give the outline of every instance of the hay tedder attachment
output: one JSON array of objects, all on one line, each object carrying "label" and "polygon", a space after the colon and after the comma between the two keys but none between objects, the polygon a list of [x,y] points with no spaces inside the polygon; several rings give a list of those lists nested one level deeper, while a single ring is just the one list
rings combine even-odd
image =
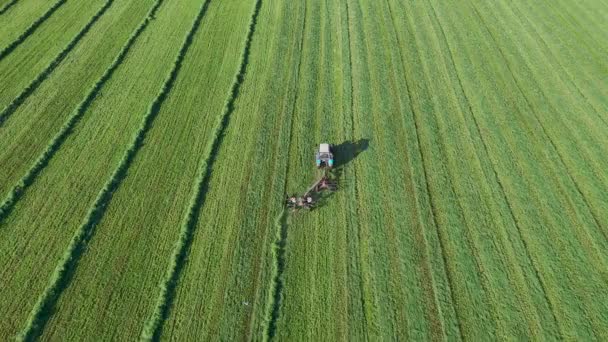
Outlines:
[{"label": "hay tedder attachment", "polygon": [[332,175],[331,171],[334,165],[334,158],[331,146],[330,144],[325,143],[320,145],[319,148],[315,155],[315,160],[317,168],[318,168],[317,179],[307,190],[302,196],[288,196],[286,200],[287,207],[293,210],[304,209],[313,209],[325,191],[331,192],[336,191],[338,186],[337,181]]}]

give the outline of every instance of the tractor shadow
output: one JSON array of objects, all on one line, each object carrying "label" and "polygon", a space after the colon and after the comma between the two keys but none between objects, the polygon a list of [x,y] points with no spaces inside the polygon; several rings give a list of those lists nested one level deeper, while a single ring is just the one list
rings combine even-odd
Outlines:
[{"label": "tractor shadow", "polygon": [[339,169],[343,167],[354,160],[358,155],[368,149],[370,140],[365,138],[354,141],[346,141],[337,145],[332,145],[335,162],[334,168]]},{"label": "tractor shadow", "polygon": [[337,182],[337,191],[326,191],[316,194],[314,197],[316,204],[314,210],[317,210],[329,204],[329,201],[334,194],[347,186],[349,181],[344,179],[343,176],[345,167],[361,154],[363,152],[368,149],[370,141],[369,139],[364,138],[357,141],[346,141],[332,147],[335,162],[334,167],[329,174],[330,179]]}]

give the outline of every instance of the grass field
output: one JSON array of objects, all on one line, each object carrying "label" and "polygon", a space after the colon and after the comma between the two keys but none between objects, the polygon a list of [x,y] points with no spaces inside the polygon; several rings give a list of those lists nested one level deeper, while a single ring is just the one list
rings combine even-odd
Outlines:
[{"label": "grass field", "polygon": [[[608,25],[608,4],[602,1],[360,0],[321,1],[247,0],[0,0],[0,266],[0,337],[21,340],[424,340],[608,340]],[[320,142],[334,143],[339,190],[326,196],[311,212],[292,212],[284,208],[285,194],[302,193],[315,180],[314,151]]]}]

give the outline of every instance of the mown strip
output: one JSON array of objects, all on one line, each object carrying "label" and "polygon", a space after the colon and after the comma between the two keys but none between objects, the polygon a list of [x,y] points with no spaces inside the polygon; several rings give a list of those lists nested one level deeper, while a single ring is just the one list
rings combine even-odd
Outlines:
[{"label": "mown strip", "polygon": [[16,39],[6,47],[0,51],[0,61],[9,54],[18,46],[37,30],[36,29],[47,19],[60,7],[68,1],[66,0],[59,0],[43,14],[33,23]]},{"label": "mown strip", "polygon": [[[354,201],[348,201],[351,232],[353,232],[353,238],[348,240],[354,251],[356,268],[354,267],[358,272],[358,277],[359,303],[363,321],[360,322],[362,333],[359,337],[369,340],[368,328],[369,322],[366,310],[366,303],[364,293],[365,286],[363,277],[361,274],[363,268],[362,255],[359,247],[361,243],[361,228],[359,220],[360,216],[360,196],[358,186],[358,178],[357,167],[352,167],[352,173],[353,185],[347,187],[348,197],[354,198]],[[355,105],[354,101],[355,91],[353,81],[353,48],[354,43],[352,35],[351,11],[349,5],[349,0],[344,1],[345,11],[346,28],[348,63],[348,87],[347,92],[349,100],[345,107],[344,113],[348,113],[345,122],[345,137],[349,134],[351,139],[355,139],[357,122],[355,115]]]},{"label": "mown strip", "polygon": [[[25,328],[18,338],[22,340],[31,340],[39,336],[43,329],[45,324],[52,312],[54,305],[64,289],[68,284],[72,273],[85,249],[85,245],[92,235],[94,229],[103,216],[108,205],[111,200],[113,192],[117,190],[125,176],[130,165],[143,144],[145,137],[164,102],[172,88],[182,65],[183,60],[193,40],[194,35],[199,27],[208,6],[208,0],[202,6],[180,49],[170,73],[156,98],[145,115],[142,124],[136,133],[133,141],[120,162],[118,167],[98,195],[93,206],[89,211],[85,223],[79,227],[51,277],[49,286],[44,290],[29,317]],[[143,22],[147,24],[155,15],[152,11]],[[153,10],[157,9],[161,5],[159,1]]]},{"label": "mown strip", "polygon": [[[272,249],[272,255],[274,263],[273,267],[271,296],[268,305],[268,315],[267,319],[268,323],[265,336],[266,340],[271,340],[275,337],[283,296],[284,281],[283,276],[286,261],[285,256],[288,232],[287,215],[288,213],[283,210],[277,218],[275,223],[276,233],[276,240]],[[298,61],[297,72],[294,83],[296,87],[291,113],[295,113],[298,95],[297,86],[299,82],[302,68],[302,54],[305,37],[307,8],[307,3],[304,2],[301,36],[299,47],[300,55]],[[287,163],[285,169],[283,187],[283,192],[287,193],[287,187],[289,171],[289,163]],[[289,139],[289,145],[293,144],[294,120],[293,116],[290,120]],[[290,148],[288,148],[285,156],[285,160],[290,161]]]},{"label": "mown strip", "polygon": [[0,10],[0,15],[4,14],[7,11],[20,0],[13,0],[3,6]]},{"label": "mown strip", "polygon": [[110,8],[114,1],[115,0],[108,0],[82,29],[54,59],[50,63],[26,88],[3,109],[0,113],[0,128],[6,120],[38,87],[42,82],[48,78],[55,69],[74,48],[78,43],[105,12]]},{"label": "mown strip", "polygon": [[[53,139],[34,164],[21,179],[12,189],[7,197],[0,206],[0,222],[2,222],[10,213],[27,188],[31,185],[53,156],[59,149],[64,141],[70,134],[75,126],[81,119],[100,92],[105,83],[111,78],[114,72],[122,62],[137,39],[145,29],[153,18],[156,12],[164,0],[158,0],[150,10],[147,16],[129,38],[118,55],[110,66],[95,84],[84,100],[80,103],[74,113],[62,127],[58,134]],[[112,2],[113,0],[107,1]]]},{"label": "mown strip", "polygon": [[[185,222],[181,228],[179,237],[172,255],[168,270],[160,288],[160,292],[155,309],[151,317],[145,324],[142,332],[141,339],[146,341],[159,340],[163,324],[167,317],[171,305],[178,279],[192,241],[192,235],[197,223],[201,208],[204,202],[212,167],[224,136],[224,132],[229,122],[241,85],[245,79],[252,40],[262,2],[261,0],[257,0],[254,9],[250,22],[244,49],[241,55],[241,64],[223,111],[218,120],[212,134],[210,143],[204,154],[208,157],[201,163],[199,176],[196,182],[196,192],[189,203],[189,207]],[[209,0],[205,4],[209,4]]]}]

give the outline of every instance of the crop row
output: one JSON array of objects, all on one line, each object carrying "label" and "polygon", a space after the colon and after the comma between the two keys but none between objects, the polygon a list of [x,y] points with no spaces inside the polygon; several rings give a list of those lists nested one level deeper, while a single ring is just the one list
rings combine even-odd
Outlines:
[{"label": "crop row", "polygon": [[[572,183],[568,184],[568,175],[555,150],[551,151],[551,143],[534,116],[544,119],[547,114],[529,106],[530,94],[543,94],[525,86],[512,76],[528,72],[526,60],[542,60],[537,53],[537,41],[524,49],[511,55],[501,54],[501,45],[516,37],[519,45],[527,41],[527,34],[516,18],[507,12],[492,20],[493,26],[485,26],[478,16],[502,11],[501,6],[490,9],[465,4],[448,10],[444,7],[433,3],[438,23],[435,29],[439,37],[445,36],[444,58],[447,69],[453,75],[454,89],[462,92],[463,123],[452,127],[468,127],[484,176],[478,179],[488,179],[478,184],[479,192],[486,191],[496,200],[480,202],[489,204],[489,214],[495,217],[489,226],[493,235],[487,236],[494,246],[481,255],[491,259],[482,262],[482,266],[489,268],[491,260],[503,259],[502,272],[491,270],[488,280],[500,279],[500,273],[505,272],[510,285],[501,287],[501,300],[491,299],[489,305],[517,296],[518,310],[511,313],[501,309],[493,320],[498,321],[497,328],[511,334],[517,329],[522,334],[550,338],[573,332],[559,315],[563,309],[576,310],[577,300],[572,295],[581,284],[561,293],[559,301],[555,299],[556,289],[562,286],[556,283],[551,267],[556,267],[556,256],[550,245],[560,244],[565,255],[571,254],[568,245],[586,237],[573,235],[566,225],[593,228],[593,218],[584,214],[584,208]],[[479,332],[467,322],[468,310],[479,312],[479,308],[458,304],[465,336]],[[501,20],[510,20],[502,26],[510,28],[509,37],[495,39],[490,35],[500,31]],[[546,61],[533,66],[537,71],[552,64]],[[470,44],[470,35],[479,36],[480,44]],[[545,89],[561,83],[555,81],[539,85]],[[532,75],[528,79],[532,81],[546,78]],[[473,68],[463,67],[471,63],[484,67]],[[560,114],[567,112],[568,103],[564,103]],[[568,198],[578,204],[574,207],[567,204]],[[570,242],[565,244],[564,235],[571,235]],[[465,207],[462,211],[468,214],[474,210]],[[464,294],[458,290],[455,302]],[[484,89],[484,97],[480,96],[479,89]],[[446,248],[453,239],[446,239]],[[462,282],[455,281],[456,290]],[[567,261],[561,267],[571,267]],[[511,58],[520,59],[513,64]],[[543,103],[542,96],[536,98]],[[546,322],[542,326],[535,322]],[[518,50],[509,48],[510,53]]]},{"label": "crop row", "polygon": [[[37,176],[45,167],[56,152],[58,151],[65,140],[70,134],[75,126],[87,111],[89,107],[98,95],[104,85],[112,76],[114,72],[122,62],[137,39],[148,25],[160,6],[163,0],[157,0],[146,17],[132,34],[127,41],[117,56],[101,77],[93,86],[85,98],[77,107],[71,115],[32,166],[10,191],[7,197],[0,206],[0,222],[8,216],[15,205],[26,189],[33,183]],[[108,0],[104,8],[108,7],[114,0]],[[100,15],[106,10],[102,8],[98,14]]]},{"label": "crop row", "polygon": [[[195,181],[217,118],[222,112],[240,62],[240,57],[253,3],[211,1],[173,87],[146,137],[144,145],[131,165],[127,176],[113,195],[102,220],[95,229],[95,237],[88,245],[88,252],[82,257],[70,286],[57,304],[57,312],[45,331],[45,339],[60,335],[78,319],[96,317],[77,328],[76,334],[80,336],[105,336],[120,331],[120,335],[127,339],[138,338],[142,331],[142,326],[154,311],[159,288],[169,264],[174,245],[178,239],[179,228],[186,216],[189,202],[195,191]],[[188,3],[189,9],[180,9],[179,3],[171,4],[181,17],[186,13],[196,13],[201,1],[192,1]],[[110,296],[103,295],[82,300],[82,294],[92,292],[114,294]],[[94,324],[95,319],[111,322],[108,326],[100,327]],[[229,35],[216,35],[217,28],[225,28]],[[131,319],[127,321],[118,318],[127,314]],[[78,315],[69,314],[78,309]]]},{"label": "crop row", "polygon": [[16,110],[18,106],[22,104],[25,99],[33,93],[44,80],[46,80],[55,69],[74,48],[103,14],[109,9],[113,2],[113,0],[108,0],[91,19],[68,44],[49,64],[31,83],[0,112],[0,128],[6,119]]},{"label": "crop row", "polygon": [[[98,21],[48,77],[16,108],[0,130],[0,139],[3,147],[0,151],[0,163],[12,166],[0,174],[0,198],[4,200],[14,185],[18,183],[36,161],[84,99],[88,96],[95,83],[101,78],[120,52],[128,39],[137,28],[146,15],[153,3],[115,3]],[[7,82],[13,82],[16,88],[21,82],[7,76]],[[29,59],[25,57],[28,61],[24,61],[25,67],[37,69],[29,63]],[[21,79],[28,81],[29,73],[22,73]],[[42,52],[39,62],[46,64]],[[101,4],[95,4],[94,11],[98,11]],[[39,34],[47,33],[42,30]]]},{"label": "crop row", "polygon": [[[140,126],[144,115],[160,91],[173,64],[180,46],[192,22],[188,20],[172,25],[174,16],[185,14],[193,6],[181,8],[164,2],[112,75],[102,88],[103,96],[97,96],[63,144],[29,188],[26,195],[15,206],[11,214],[3,221],[0,233],[3,237],[1,244],[18,254],[8,253],[1,256],[6,269],[16,271],[0,285],[4,293],[11,293],[15,301],[0,301],[0,306],[14,313],[9,321],[2,323],[9,336],[13,334],[11,326],[23,323],[38,297],[48,283],[51,275],[73,236],[94,203],[99,192],[114,171],[132,140],[134,134]],[[22,272],[23,268],[15,268],[17,257],[21,264],[37,264],[36,268],[28,275]],[[29,288],[14,286],[26,277]],[[30,252],[40,248],[44,244],[45,255]],[[64,165],[79,165],[67,170]],[[67,216],[62,214],[66,209],[71,213]],[[39,226],[34,232],[31,226]],[[126,16],[127,21],[133,17]]]},{"label": "crop row", "polygon": [[[205,200],[193,231],[191,247],[175,291],[174,303],[162,333],[162,338],[182,339],[194,336],[205,339],[215,335],[224,339],[263,338],[268,323],[266,319],[272,290],[272,267],[271,250],[274,240],[275,219],[281,210],[284,191],[287,143],[293,107],[293,84],[297,68],[297,48],[300,44],[299,32],[302,19],[291,6],[275,1],[263,1],[260,8],[245,79],[240,87],[231,118],[212,166],[205,195]],[[198,321],[188,320],[193,315],[199,315]],[[296,39],[284,39],[295,35]],[[243,168],[234,165],[248,165]]]},{"label": "crop row", "polygon": [[146,323],[141,338],[148,341],[159,337],[164,321],[167,317],[178,279],[186,258],[192,239],[192,234],[198,221],[200,210],[204,203],[211,171],[214,162],[231,115],[234,110],[234,105],[245,76],[249,59],[250,49],[257,19],[261,6],[261,0],[257,0],[255,4],[254,9],[248,28],[243,50],[240,56],[240,66],[235,78],[228,98],[209,139],[209,144],[203,154],[205,158],[200,165],[199,175],[195,183],[195,194],[190,201],[186,218],[181,227],[178,239],[171,257],[168,269],[160,287],[160,291],[153,314]]},{"label": "crop row", "polygon": [[10,1],[0,8],[0,15],[2,15],[7,11],[20,0],[10,0]]},{"label": "crop row", "polygon": [[0,50],[0,61],[9,54],[18,46],[37,30],[38,27],[47,19],[58,9],[68,1],[66,0],[58,0],[44,13],[38,18],[22,33],[13,41],[7,46]]},{"label": "crop row", "polygon": [[[144,139],[168,94],[171,90],[182,65],[183,60],[192,42],[193,36],[196,32],[204,15],[207,2],[205,2],[196,18],[181,47],[171,70],[160,92],[143,118],[142,124],[135,134],[133,141],[110,178],[98,195],[93,206],[87,214],[85,223],[80,226],[73,237],[51,278],[49,285],[42,294],[32,312],[22,336],[27,340],[39,334],[45,323],[40,321],[47,318],[61,292],[67,285],[70,272],[77,265],[81,255],[96,226],[102,218],[114,192],[118,189],[136,155],[142,146]],[[162,2],[159,0],[152,9],[149,15],[127,43],[129,47],[145,28]],[[111,71],[105,75],[109,78],[127,52],[128,48],[119,55],[118,63],[111,65]],[[94,92],[100,91],[95,87]],[[91,102],[85,100],[85,104]]]},{"label": "crop row", "polygon": [[[51,278],[49,285],[44,291],[33,310],[23,335],[27,340],[32,336],[37,336],[41,329],[40,320],[48,317],[48,313],[61,293],[61,290],[67,286],[68,276],[71,271],[77,264],[87,242],[96,226],[102,218],[114,192],[118,189],[137,153],[141,148],[146,135],[171,89],[180,70],[185,56],[204,15],[208,2],[206,1],[202,7],[191,28],[176,58],[172,68],[160,92],[144,116],[141,126],[135,134],[133,141],[112,175],[97,197],[93,206],[86,216],[85,223],[78,228],[68,247]],[[163,0],[158,0],[140,26],[134,33],[121,53],[100,82],[94,88],[92,94],[96,94],[120,63],[128,51],[128,49],[154,16]],[[83,103],[82,110],[77,111],[82,115],[95,96],[90,96]]]}]

